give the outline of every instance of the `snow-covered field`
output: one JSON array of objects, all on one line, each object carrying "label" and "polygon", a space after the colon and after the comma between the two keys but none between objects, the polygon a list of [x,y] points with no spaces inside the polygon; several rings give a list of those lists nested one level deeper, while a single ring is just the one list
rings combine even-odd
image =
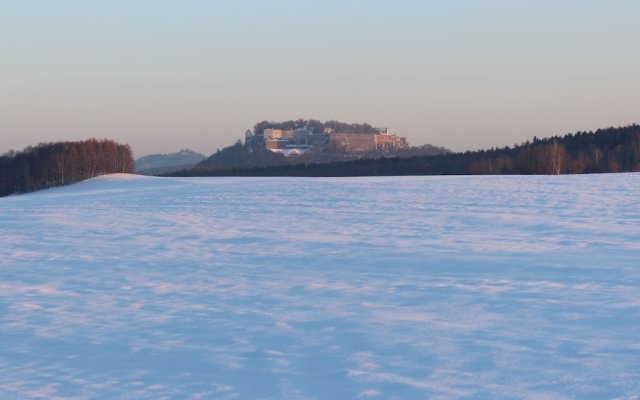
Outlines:
[{"label": "snow-covered field", "polygon": [[420,177],[325,179],[271,178],[159,178],[124,176],[104,177],[67,187],[0,199],[0,399],[95,399],[337,399],[360,398],[407,399],[640,399],[640,174],[549,177]]}]

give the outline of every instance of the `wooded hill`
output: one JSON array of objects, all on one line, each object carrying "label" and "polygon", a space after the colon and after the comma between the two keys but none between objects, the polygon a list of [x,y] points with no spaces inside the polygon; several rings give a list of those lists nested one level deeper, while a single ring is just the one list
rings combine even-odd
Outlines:
[{"label": "wooded hill", "polygon": [[[279,122],[267,121],[258,122],[245,138],[244,145],[240,139],[233,145],[219,149],[214,154],[198,163],[193,169],[209,171],[213,170],[246,169],[281,166],[296,164],[325,164],[366,158],[370,159],[395,156],[400,157],[429,156],[452,152],[448,149],[427,144],[419,146],[396,147],[382,146],[376,149],[362,150],[354,152],[347,151],[339,145],[330,143],[327,132],[369,135],[377,134],[380,130],[367,123],[347,123],[334,120],[323,122],[312,119],[298,119]],[[274,152],[266,148],[263,136],[265,129],[279,129],[285,131],[291,131],[302,128],[319,136],[327,135],[312,144],[307,142],[298,144],[310,145],[311,149],[300,155],[287,157],[281,152]]]},{"label": "wooded hill", "polygon": [[68,184],[110,173],[134,173],[135,169],[131,150],[129,146],[120,144],[110,140],[102,140],[90,139],[84,141],[48,143],[40,144],[34,147],[30,147],[18,152],[12,151],[0,156],[0,196],[31,191]]},{"label": "wooded hill", "polygon": [[436,175],[503,174],[569,174],[623,172],[640,172],[640,126],[635,124],[625,127],[602,129],[592,132],[581,132],[543,139],[536,138],[516,146],[486,150],[404,158],[394,157],[316,164],[305,163],[290,165],[256,168],[226,168],[196,169],[175,174],[173,176],[364,176],[387,175]]},{"label": "wooded hill", "polygon": [[178,152],[167,154],[153,154],[147,155],[135,160],[135,169],[137,174],[146,175],[156,175],[178,171],[192,168],[207,157],[188,149],[183,149]]}]

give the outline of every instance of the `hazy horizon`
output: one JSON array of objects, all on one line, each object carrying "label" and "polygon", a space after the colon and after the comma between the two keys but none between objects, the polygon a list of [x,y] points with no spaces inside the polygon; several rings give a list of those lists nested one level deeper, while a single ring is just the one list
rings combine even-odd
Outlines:
[{"label": "hazy horizon", "polygon": [[0,153],[43,142],[105,137],[130,144],[137,158],[152,153],[170,153],[186,148],[208,155],[242,138],[244,131],[260,121],[304,118],[368,123],[386,127],[417,145],[429,143],[457,151],[517,144],[536,135],[540,137],[640,122],[636,112],[640,103],[640,56],[637,50],[636,20],[640,15],[640,2],[628,0],[612,2],[582,1],[399,1],[324,1],[242,1],[221,4],[203,1],[138,1],[133,4],[119,0],[106,3],[61,0],[54,2],[3,1],[0,16],[0,46],[3,56],[0,71]]}]

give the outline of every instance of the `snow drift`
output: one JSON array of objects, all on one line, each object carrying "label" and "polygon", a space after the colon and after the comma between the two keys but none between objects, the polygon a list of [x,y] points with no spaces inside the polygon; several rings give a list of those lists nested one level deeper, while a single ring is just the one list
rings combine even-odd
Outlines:
[{"label": "snow drift", "polygon": [[100,178],[74,185],[0,200],[0,398],[178,398],[307,399],[368,398],[495,399],[636,398],[640,390],[640,236],[640,174],[578,176],[430,177],[321,179],[273,178],[157,178],[120,175]]}]

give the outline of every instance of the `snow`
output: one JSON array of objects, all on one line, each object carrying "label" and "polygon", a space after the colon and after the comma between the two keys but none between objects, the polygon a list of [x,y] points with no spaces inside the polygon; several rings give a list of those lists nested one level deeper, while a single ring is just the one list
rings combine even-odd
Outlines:
[{"label": "snow", "polygon": [[103,177],[66,187],[0,199],[0,399],[165,399],[339,399],[344,398],[419,399],[638,399],[640,391],[640,174],[577,176],[321,178],[158,178],[120,175]]}]

